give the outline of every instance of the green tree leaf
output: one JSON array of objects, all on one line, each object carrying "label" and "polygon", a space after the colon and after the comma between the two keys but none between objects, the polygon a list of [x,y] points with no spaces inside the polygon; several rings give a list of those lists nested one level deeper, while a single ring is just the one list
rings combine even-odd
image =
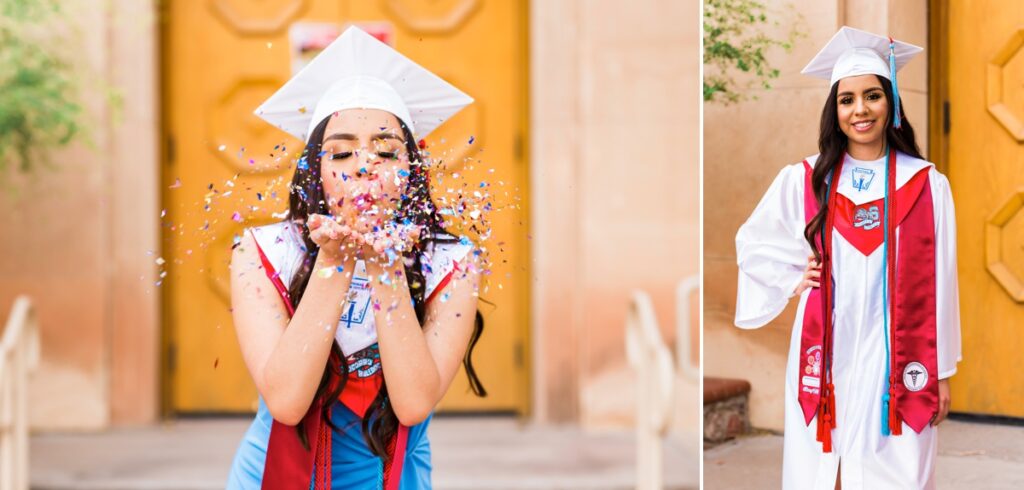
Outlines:
[{"label": "green tree leaf", "polygon": [[[746,93],[754,87],[771,88],[771,80],[779,76],[779,70],[772,68],[767,60],[767,53],[773,48],[780,48],[786,51],[790,50],[796,38],[802,36],[798,27],[801,19],[791,24],[787,39],[775,39],[761,32],[767,27],[778,27],[780,23],[771,21],[765,4],[758,0],[704,0],[704,47],[703,62],[705,66],[704,87],[704,101],[730,103],[750,98]],[[747,83],[737,82],[741,76]]]}]

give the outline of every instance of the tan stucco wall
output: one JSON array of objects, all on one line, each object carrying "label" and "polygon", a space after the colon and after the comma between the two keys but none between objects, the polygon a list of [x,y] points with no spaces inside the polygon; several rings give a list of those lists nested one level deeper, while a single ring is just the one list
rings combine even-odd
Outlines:
[{"label": "tan stucco wall", "polygon": [[[817,153],[817,130],[821,109],[828,91],[827,82],[803,77],[798,73],[842,24],[892,36],[927,48],[927,0],[864,0],[810,1],[772,0],[767,3],[789,18],[794,16],[785,6],[790,4],[803,16],[806,36],[798,40],[792,52],[775,51],[769,56],[773,66],[782,71],[772,90],[754,90],[757,99],[727,106],[715,103],[705,104],[704,129],[705,204],[704,209],[704,257],[705,313],[704,336],[705,375],[748,379],[752,385],[750,414],[753,426],[779,430],[783,428],[783,394],[785,365],[796,301],[774,321],[759,330],[743,331],[733,326],[737,273],[734,241],[736,230],[749,215],[772,180],[782,167]],[[922,54],[901,71],[899,80],[901,95],[923,152],[927,147],[927,59]]]},{"label": "tan stucco wall", "polygon": [[[156,25],[151,2],[114,0],[97,9],[94,1],[60,2],[69,13],[67,30],[74,39],[73,58],[90,77],[82,77],[91,143],[78,143],[53,155],[57,170],[42,170],[30,179],[21,179],[18,196],[0,196],[6,213],[0,214],[0,229],[5,230],[0,245],[0,313],[5,319],[15,295],[28,294],[36,304],[41,332],[41,365],[30,380],[30,424],[35,430],[103,428],[111,424],[128,424],[154,421],[157,413],[157,293],[154,261],[158,235]],[[120,112],[113,112],[103,91],[113,88],[124,102]]]},{"label": "tan stucco wall", "polygon": [[[625,359],[624,332],[629,293],[638,288],[652,295],[665,339],[674,342],[675,308],[674,290],[678,281],[698,271],[699,47],[699,4],[695,1],[642,1],[623,8],[621,2],[598,0],[532,1],[531,6],[531,170],[533,285],[534,415],[540,421],[579,421],[590,427],[630,424],[632,420],[633,375]],[[697,404],[696,383],[685,398]],[[694,314],[693,345],[697,345],[696,318]]]}]

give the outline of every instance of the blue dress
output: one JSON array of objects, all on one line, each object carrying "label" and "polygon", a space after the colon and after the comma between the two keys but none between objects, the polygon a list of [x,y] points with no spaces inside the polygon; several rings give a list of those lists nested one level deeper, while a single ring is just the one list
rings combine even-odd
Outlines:
[{"label": "blue dress", "polygon": [[[372,453],[363,438],[360,419],[353,411],[339,402],[335,402],[332,411],[332,420],[343,432],[332,431],[332,489],[381,489],[383,484],[383,461]],[[256,416],[243,438],[235,455],[226,486],[227,490],[258,490],[261,486],[265,459],[273,419],[261,396]],[[409,437],[400,482],[400,490],[431,490],[431,453],[427,431],[432,415],[421,423],[409,428]]]}]

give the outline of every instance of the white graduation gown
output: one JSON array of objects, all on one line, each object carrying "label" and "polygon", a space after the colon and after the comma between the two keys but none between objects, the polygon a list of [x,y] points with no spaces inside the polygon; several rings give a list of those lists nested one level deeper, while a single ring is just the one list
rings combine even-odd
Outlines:
[{"label": "white graduation gown", "polygon": [[[929,425],[919,434],[905,424],[901,436],[881,435],[881,399],[884,387],[886,357],[883,325],[882,268],[884,249],[880,246],[866,257],[835,229],[833,233],[833,274],[836,282],[833,373],[836,392],[837,428],[832,432],[833,452],[823,454],[821,443],[816,440],[816,420],[807,425],[797,397],[802,323],[809,290],[801,295],[792,334],[785,379],[785,419],[783,488],[789,490],[817,489],[832,490],[840,464],[843,490],[934,489],[934,464],[937,446],[937,430]],[[744,329],[760,328],[781,313],[801,281],[811,250],[803,235],[805,225],[804,202],[805,171],[803,162],[786,167],[780,172],[748,220],[739,229],[736,240],[739,275],[735,324]],[[927,166],[934,205],[936,246],[937,360],[939,380],[953,375],[961,356],[956,258],[955,216],[948,180],[928,162],[899,153],[897,160],[896,185],[901,188],[917,171]],[[858,205],[884,197],[884,158],[870,163],[847,157],[837,191]],[[874,178],[865,190],[857,190],[851,180],[855,167],[874,171]],[[806,160],[813,166],[817,156]]]}]

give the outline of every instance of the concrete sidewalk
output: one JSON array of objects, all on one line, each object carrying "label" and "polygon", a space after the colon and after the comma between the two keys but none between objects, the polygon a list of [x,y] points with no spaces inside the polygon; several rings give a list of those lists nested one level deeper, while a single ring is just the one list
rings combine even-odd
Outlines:
[{"label": "concrete sidewalk", "polygon": [[[936,477],[939,489],[1019,490],[1024,486],[1024,427],[1007,426],[949,420],[941,426],[938,457],[936,463]],[[783,437],[775,435],[758,435],[741,438],[704,451],[704,488],[709,490],[718,489],[778,489],[781,484]]]},{"label": "concrete sidewalk", "polygon": [[[596,434],[585,432],[577,427],[554,427],[519,424],[515,419],[504,417],[438,417],[431,422],[430,433],[433,456],[433,483],[439,489],[633,489],[635,449],[632,431],[618,431]],[[242,418],[226,419],[184,420],[153,427],[113,430],[95,434],[46,434],[33,436],[31,440],[31,484],[34,489],[102,489],[119,490],[222,489],[236,448],[250,421]],[[690,441],[672,440],[664,446],[666,488],[686,489],[699,487],[697,435]]]}]

